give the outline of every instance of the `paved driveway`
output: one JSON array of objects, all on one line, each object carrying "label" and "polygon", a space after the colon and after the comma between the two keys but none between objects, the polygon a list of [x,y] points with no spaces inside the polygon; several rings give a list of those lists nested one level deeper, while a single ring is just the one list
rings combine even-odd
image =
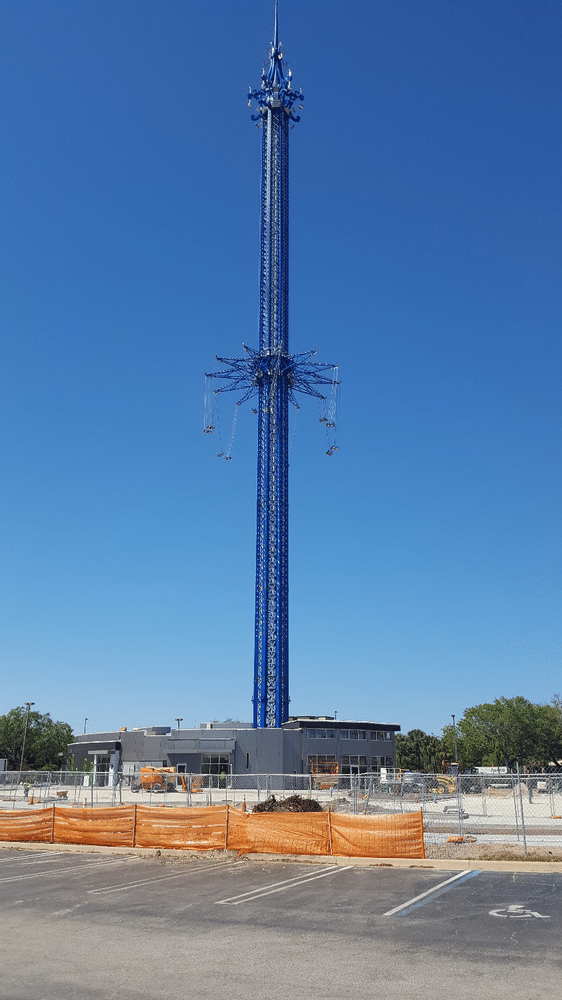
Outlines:
[{"label": "paved driveway", "polygon": [[194,998],[293,1000],[340,1000],[370,998],[492,1000],[560,1000],[562,993],[561,933],[562,927],[562,873],[520,874],[353,867],[301,863],[261,862],[204,855],[177,860],[117,856],[0,850],[0,888],[2,957],[1,1000],[187,1000]]}]

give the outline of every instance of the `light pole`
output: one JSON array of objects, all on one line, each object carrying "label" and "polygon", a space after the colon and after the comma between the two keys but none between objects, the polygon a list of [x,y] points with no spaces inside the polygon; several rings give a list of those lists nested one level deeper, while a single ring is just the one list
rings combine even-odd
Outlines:
[{"label": "light pole", "polygon": [[453,729],[454,739],[454,748],[455,760],[456,762],[458,758],[457,741],[457,735],[455,723],[455,716],[456,715],[452,714]]},{"label": "light pole", "polygon": [[24,732],[20,764],[20,779],[23,766],[24,757],[28,724],[30,709],[35,703],[33,702],[25,702],[26,712]]},{"label": "light pole", "polygon": [[86,725],[88,721],[89,721],[87,717],[84,720],[83,734],[86,734]]},{"label": "light pole", "polygon": [[180,728],[180,724],[183,720],[183,718],[177,717],[176,718],[177,726],[178,730]]}]

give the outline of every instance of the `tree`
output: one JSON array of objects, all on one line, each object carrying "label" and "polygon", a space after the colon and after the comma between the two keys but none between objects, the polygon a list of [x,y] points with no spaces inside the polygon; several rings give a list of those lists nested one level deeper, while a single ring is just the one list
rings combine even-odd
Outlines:
[{"label": "tree", "polygon": [[562,722],[556,705],[533,704],[522,696],[509,699],[501,697],[492,703],[485,703],[468,709],[458,724],[460,756],[464,766],[492,765],[503,766],[513,769],[517,763],[524,765],[544,766],[562,756]]},{"label": "tree", "polygon": [[54,770],[60,768],[66,759],[67,745],[73,740],[72,727],[64,722],[53,721],[48,713],[42,714],[36,711],[29,711],[26,730],[26,707],[17,707],[0,717],[0,757],[7,758],[9,769],[19,769],[25,733],[25,751],[23,765],[23,770]]},{"label": "tree", "polygon": [[453,762],[460,761],[464,763],[464,750],[462,737],[459,731],[458,725],[454,727],[451,723],[443,728],[441,740],[442,758],[441,764],[446,765]]},{"label": "tree", "polygon": [[405,734],[396,734],[396,758],[398,767],[415,771],[425,770],[433,772],[439,769],[442,752],[441,747],[441,742],[438,738],[419,729],[414,729]]}]

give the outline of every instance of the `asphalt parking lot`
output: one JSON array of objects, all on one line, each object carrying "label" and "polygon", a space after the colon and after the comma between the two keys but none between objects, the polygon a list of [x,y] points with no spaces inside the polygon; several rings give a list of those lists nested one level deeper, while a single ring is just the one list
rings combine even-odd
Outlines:
[{"label": "asphalt parking lot", "polygon": [[2,945],[1,999],[6,1000],[181,1000],[200,998],[295,1000],[342,1000],[372,997],[429,998],[559,1000],[562,993],[562,873],[513,873],[377,867],[248,860],[205,854],[176,859],[31,851],[0,850],[0,889]]}]

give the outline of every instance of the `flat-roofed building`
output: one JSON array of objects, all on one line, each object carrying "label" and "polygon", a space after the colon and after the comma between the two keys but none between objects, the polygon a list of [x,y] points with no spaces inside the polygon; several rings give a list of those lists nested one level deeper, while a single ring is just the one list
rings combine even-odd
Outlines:
[{"label": "flat-roofed building", "polygon": [[236,774],[300,774],[337,773],[345,775],[363,774],[395,766],[395,733],[401,729],[398,724],[366,721],[347,721],[325,716],[300,716],[291,718],[280,728],[254,728],[251,723],[232,721],[206,723],[195,729],[176,729],[154,726],[78,735],[67,749],[76,770],[88,767],[109,784],[114,784],[117,774],[132,775],[142,766],[171,766],[184,773],[213,775]]}]

